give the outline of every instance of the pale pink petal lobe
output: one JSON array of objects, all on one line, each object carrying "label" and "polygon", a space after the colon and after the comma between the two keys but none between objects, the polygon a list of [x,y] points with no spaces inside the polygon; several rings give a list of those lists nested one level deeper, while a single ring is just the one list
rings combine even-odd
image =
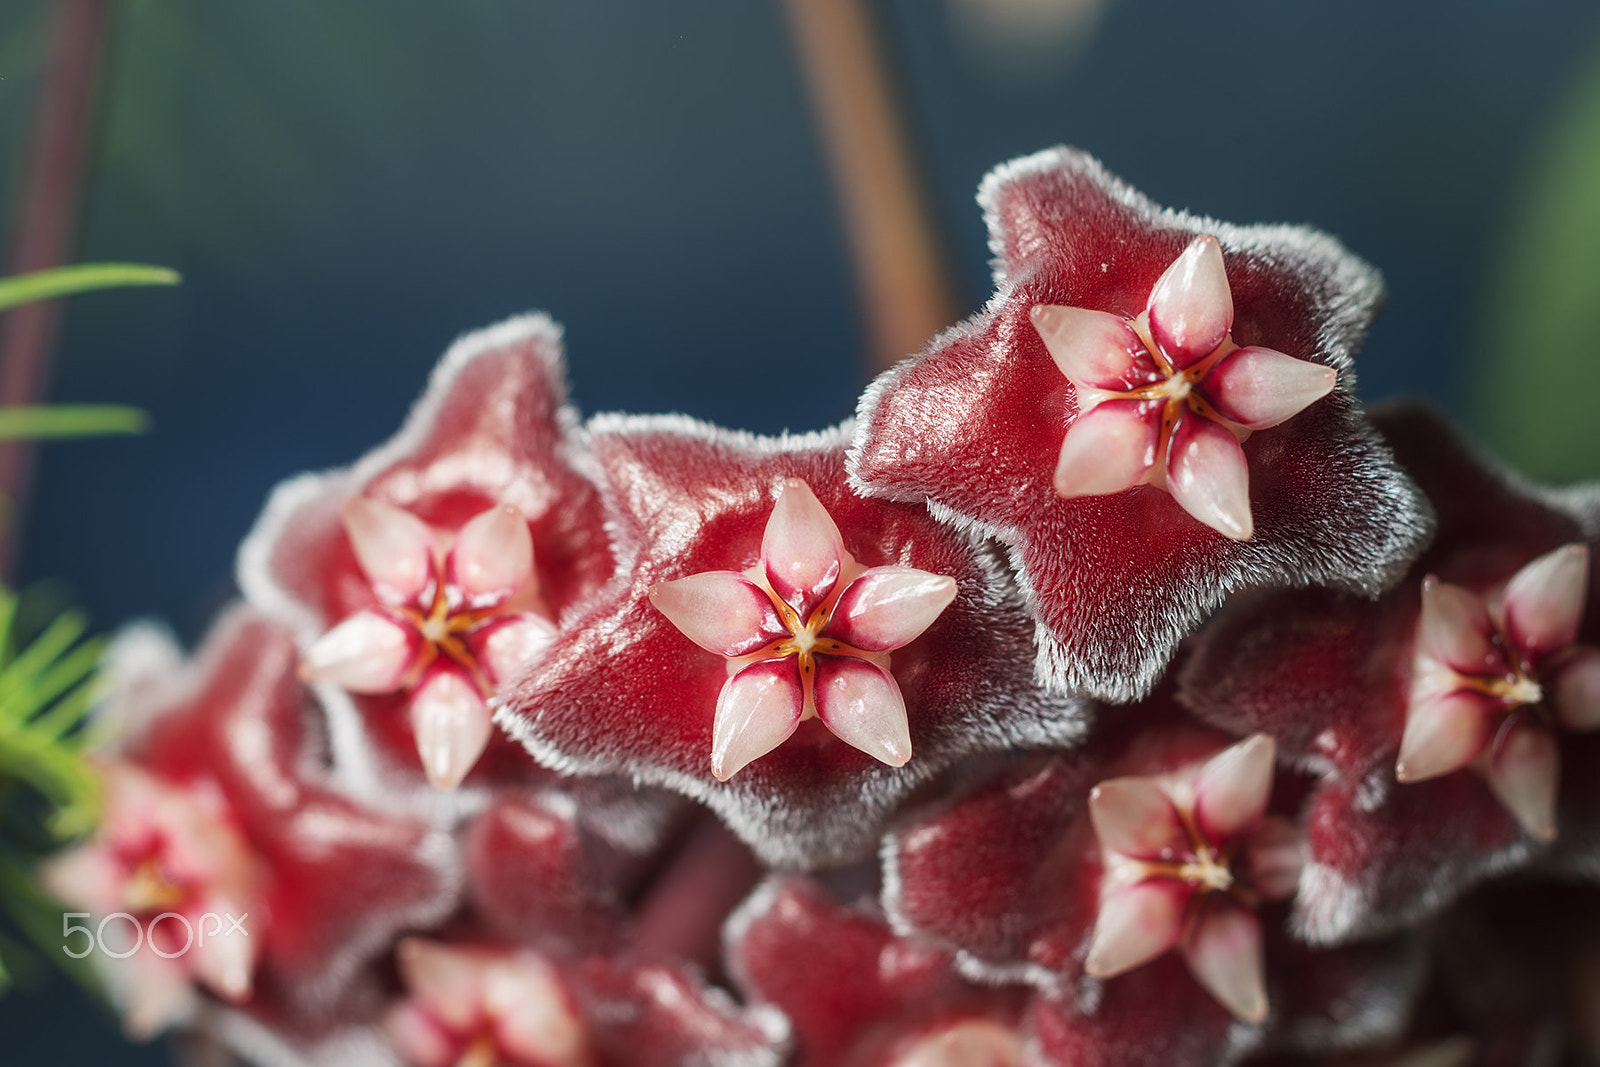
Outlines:
[{"label": "pale pink petal lobe", "polygon": [[1268,816],[1246,842],[1242,872],[1247,882],[1266,901],[1284,900],[1296,892],[1301,874],[1306,862],[1308,845],[1304,831],[1282,816]]},{"label": "pale pink petal lobe", "polygon": [[769,596],[756,585],[741,575],[730,571],[711,571],[653,585],[649,592],[650,602],[683,634],[706,650],[723,656],[734,657],[753,652],[787,633]]},{"label": "pale pink petal lobe", "polygon": [[1533,662],[1574,642],[1584,610],[1588,587],[1589,551],[1585,544],[1569,544],[1542,555],[1521,568],[1507,585],[1503,600],[1505,620],[1510,640]]},{"label": "pale pink petal lobe", "polygon": [[1232,326],[1233,305],[1220,245],[1214,236],[1204,235],[1195,238],[1159,279],[1151,293],[1148,304],[1150,326],[1155,339],[1177,368],[1186,367],[1211,354],[1224,340]]},{"label": "pale pink petal lobe", "polygon": [[1156,461],[1160,439],[1161,402],[1117,399],[1102,402],[1081,415],[1069,426],[1062,444],[1054,477],[1055,490],[1064,498],[1115,493],[1138,484]]},{"label": "pale pink petal lobe", "polygon": [[869,651],[888,651],[904,646],[921,634],[953,602],[958,586],[953,578],[907,567],[887,566],[869,569],[848,586],[833,610],[833,617],[824,632],[857,648]]},{"label": "pale pink petal lobe", "polygon": [[490,606],[505,601],[534,578],[534,546],[527,522],[520,509],[510,505],[501,505],[481,513],[470,520],[461,528],[449,557],[447,569],[451,582],[466,594],[468,605],[474,608]]},{"label": "pale pink petal lobe", "polygon": [[1252,430],[1266,429],[1281,424],[1332,391],[1337,376],[1334,368],[1296,358],[1267,348],[1247,347],[1234,351],[1220,361],[1200,383],[1199,389],[1221,415]]},{"label": "pale pink petal lobe", "polygon": [[381,600],[387,603],[403,604],[418,600],[433,577],[434,540],[431,528],[413,514],[390,504],[364,497],[354,497],[346,502],[342,511],[345,527],[358,562]]},{"label": "pale pink petal lobe", "polygon": [[1090,791],[1089,803],[1091,820],[1102,846],[1127,856],[1149,860],[1168,858],[1185,845],[1186,837],[1179,815],[1168,795],[1149,777],[1129,776],[1102,781]]},{"label": "pale pink petal lobe", "polygon": [[520,1062],[548,1064],[552,1067],[584,1067],[591,1062],[586,1031],[572,1009],[557,972],[550,964],[528,952],[509,960],[498,961],[486,970],[484,999],[486,1011],[496,1022],[495,1030],[500,1046]]},{"label": "pale pink petal lobe", "polygon": [[1275,746],[1271,737],[1263,733],[1257,733],[1214,756],[1202,767],[1196,785],[1196,814],[1201,830],[1214,843],[1251,833],[1258,827],[1265,812],[1273,781]]},{"label": "pale pink petal lobe", "polygon": [[[190,950],[196,975],[212,991],[227,1001],[238,1003],[248,1000],[252,991],[252,977],[256,958],[255,943],[246,933],[233,932],[223,936],[214,936],[196,942]],[[216,913],[240,915],[236,909]]]},{"label": "pale pink petal lobe", "polygon": [[895,1056],[885,1067],[1018,1067],[1022,1062],[1023,1050],[1021,1036],[1013,1029],[989,1020],[969,1019],[919,1038],[916,1043]]},{"label": "pale pink petal lobe", "polygon": [[1215,903],[1202,911],[1182,948],[1195,979],[1236,1017],[1250,1024],[1264,1021],[1268,1007],[1264,985],[1264,965],[1260,922],[1252,911],[1231,903]]},{"label": "pale pink petal lobe", "polygon": [[1081,308],[1051,305],[1035,305],[1031,310],[1031,320],[1059,369],[1075,385],[1086,385],[1109,390],[1125,391],[1154,380],[1159,373],[1144,343],[1123,319],[1108,313]]},{"label": "pale pink petal lobe", "polygon": [[410,991],[425,1004],[430,1012],[453,1029],[465,1029],[475,1023],[482,1000],[482,969],[469,954],[435,942],[413,937],[399,942],[396,952],[401,977]]},{"label": "pale pink petal lobe", "polygon": [[1487,778],[1491,789],[1526,832],[1539,840],[1550,840],[1556,836],[1555,809],[1559,781],[1560,759],[1558,742],[1553,732],[1539,725],[1518,722],[1496,746],[1487,768]]},{"label": "pale pink petal lobe", "polygon": [[539,659],[558,636],[558,629],[543,617],[531,612],[515,612],[496,617],[465,635],[464,640],[491,682],[500,685],[517,678]]},{"label": "pale pink petal lobe", "polygon": [[1213,420],[1188,413],[1182,417],[1172,435],[1168,456],[1167,487],[1176,501],[1194,518],[1232,540],[1248,540],[1254,531],[1250,504],[1247,460],[1236,438]]},{"label": "pale pink petal lobe", "polygon": [[1417,782],[1447,774],[1464,766],[1481,753],[1489,741],[1494,709],[1486,696],[1471,690],[1458,690],[1413,700],[1408,710],[1396,768],[1397,777],[1403,782]]},{"label": "pale pink petal lobe", "polygon": [[844,550],[841,536],[831,516],[802,479],[786,479],[764,532],[761,555],[763,569],[773,590],[805,618],[832,588],[842,573]]},{"label": "pale pink petal lobe", "polygon": [[1584,645],[1570,647],[1551,671],[1545,682],[1545,691],[1556,718],[1563,727],[1574,732],[1586,732],[1600,728],[1600,650]]},{"label": "pale pink petal lobe", "polygon": [[1112,977],[1142,965],[1176,945],[1181,937],[1184,910],[1190,893],[1175,883],[1163,880],[1153,880],[1115,889],[1103,896],[1090,948],[1085,963],[1085,972],[1096,977]]},{"label": "pale pink petal lobe", "polygon": [[871,663],[848,657],[818,657],[815,693],[818,717],[840,739],[891,767],[903,766],[912,755],[907,712],[900,690],[891,674]]},{"label": "pale pink petal lobe", "polygon": [[1480,599],[1463,588],[1441,581],[1430,575],[1424,579],[1422,590],[1422,608],[1418,633],[1419,648],[1424,654],[1461,674],[1480,675],[1499,673],[1504,658],[1491,643],[1495,628]]},{"label": "pale pink petal lobe", "polygon": [[796,665],[791,658],[754,663],[729,678],[719,693],[713,729],[712,772],[719,781],[726,781],[746,765],[774,749],[791,735],[799,723],[803,708],[803,694]]},{"label": "pale pink petal lobe", "polygon": [[307,649],[302,658],[300,672],[305,681],[329,681],[357,693],[384,693],[399,688],[420,640],[415,631],[378,612],[360,610],[324,634]]},{"label": "pale pink petal lobe", "polygon": [[411,725],[424,771],[431,784],[440,789],[453,789],[464,779],[486,747],[493,730],[491,713],[482,697],[474,686],[454,670],[436,670],[413,694],[410,704]]}]

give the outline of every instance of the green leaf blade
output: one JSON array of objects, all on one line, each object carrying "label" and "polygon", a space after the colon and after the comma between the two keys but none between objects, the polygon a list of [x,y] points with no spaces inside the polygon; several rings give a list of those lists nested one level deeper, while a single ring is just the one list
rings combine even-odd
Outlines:
[{"label": "green leaf blade", "polygon": [[140,264],[120,263],[93,263],[51,269],[0,279],[0,311],[33,302],[102,289],[132,286],[176,285],[182,277],[171,269]]}]

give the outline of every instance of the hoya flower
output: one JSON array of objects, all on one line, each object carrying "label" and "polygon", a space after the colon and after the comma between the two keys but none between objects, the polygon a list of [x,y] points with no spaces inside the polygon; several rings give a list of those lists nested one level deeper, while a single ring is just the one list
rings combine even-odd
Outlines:
[{"label": "hoya flower", "polygon": [[1528,562],[1505,582],[1480,595],[1430,575],[1423,580],[1411,683],[1396,773],[1401,782],[1421,781],[1473,765],[1523,828],[1536,838],[1554,838],[1560,758],[1556,730],[1585,732],[1600,728],[1600,649],[1575,642],[1590,590],[1588,545],[1578,543],[1563,545]]},{"label": "hoya flower", "polygon": [[692,1062],[725,1064],[729,1067],[777,1067],[781,1022],[767,1010],[743,1011],[678,968],[603,958],[563,962],[523,947],[446,943],[410,937],[397,946],[398,967],[407,994],[389,1013],[384,1025],[393,1048],[404,1063],[424,1067],[668,1067]]},{"label": "hoya flower", "polygon": [[1082,732],[1076,703],[1042,693],[1030,678],[1031,627],[997,563],[916,506],[860,498],[845,485],[844,430],[774,440],[723,431],[679,417],[600,417],[591,422],[588,444],[603,481],[619,556],[618,576],[579,613],[507,697],[499,719],[545,765],[566,773],[613,773],[667,786],[705,802],[769,863],[806,864],[859,856],[869,849],[882,823],[913,788],[968,753],[1072,740]]},{"label": "hoya flower", "polygon": [[321,740],[310,694],[295,677],[299,651],[285,629],[245,608],[220,622],[192,666],[178,668],[171,646],[130,640],[146,664],[122,662],[128,671],[127,733],[103,765],[107,804],[102,825],[88,841],[50,863],[43,882],[67,904],[91,911],[90,926],[104,927],[137,943],[136,928],[146,933],[142,949],[122,961],[95,946],[95,962],[104,967],[130,1033],[145,1037],[191,1014],[207,1002],[198,989],[252,1013],[287,1020],[309,1031],[336,1020],[360,995],[354,985],[358,968],[380,953],[399,930],[441,917],[456,904],[458,874],[452,843],[420,822],[367,810],[330,788],[318,761]]},{"label": "hoya flower", "polygon": [[729,968],[750,999],[782,1011],[792,1028],[793,1067],[1021,1067],[1025,1037],[1020,1027],[1021,1011],[1032,992],[1024,987],[997,988],[967,981],[954,970],[951,952],[925,942],[895,934],[880,916],[838,906],[816,884],[800,879],[773,879],[762,886],[727,922]]},{"label": "hoya flower", "polygon": [[464,1065],[546,1067],[592,1067],[595,1061],[589,1036],[557,971],[544,957],[530,951],[496,951],[455,946],[410,937],[397,946],[398,965],[408,996],[389,1015],[385,1024],[395,1050],[406,1063],[422,1067],[460,1067]]},{"label": "hoya flower", "polygon": [[1590,729],[1600,723],[1600,618],[1585,606],[1595,598],[1595,579],[1587,563],[1596,507],[1590,490],[1554,492],[1521,484],[1472,452],[1444,420],[1420,409],[1393,409],[1374,418],[1439,513],[1439,537],[1405,580],[1376,601],[1327,590],[1264,591],[1234,602],[1203,630],[1180,674],[1180,699],[1204,718],[1230,730],[1261,729],[1274,734],[1284,758],[1317,774],[1307,813],[1309,859],[1296,900],[1296,923],[1310,940],[1332,941],[1389,929],[1438,910],[1479,880],[1536,862],[1574,871],[1589,869],[1600,841],[1600,792],[1593,788],[1600,747]]},{"label": "hoya flower", "polygon": [[514,610],[519,599],[531,609],[538,607],[532,539],[524,514],[512,504],[498,505],[473,517],[454,535],[439,531],[405,510],[365,497],[353,497],[342,508],[346,534],[379,606],[358,610],[310,645],[300,669],[305,680],[334,682],[355,694],[407,693],[410,724],[425,774],[436,787],[452,788],[464,778],[489,742],[493,727],[487,701],[500,685],[551,642],[556,629],[541,610]]},{"label": "hoya flower", "polygon": [[73,955],[108,954],[119,962],[103,968],[123,1013],[125,1031],[135,1039],[146,1039],[194,1010],[196,984],[225,1001],[246,1001],[252,993],[264,914],[262,865],[236,825],[226,800],[216,788],[189,789],[167,783],[127,761],[112,760],[98,764],[107,819],[93,839],[49,863],[40,874],[45,888],[68,905],[86,909],[66,947]]},{"label": "hoya flower", "polygon": [[719,692],[713,729],[712,774],[721,782],[786,740],[804,719],[817,718],[837,737],[889,766],[903,766],[912,755],[905,704],[889,667],[890,653],[918,637],[956,597],[955,579],[902,566],[861,567],[844,547],[838,527],[804,481],[792,478],[784,483],[763,534],[760,559],[748,572],[712,571],[654,585],[650,600],[682,632],[701,647],[729,660],[730,677]]},{"label": "hoya flower", "polygon": [[1124,702],[1148,691],[1180,640],[1231,594],[1252,584],[1339,585],[1373,595],[1404,570],[1429,528],[1426,506],[1366,424],[1354,395],[1352,358],[1382,295],[1377,274],[1324,234],[1289,226],[1236,227],[1159,208],[1107,173],[1089,156],[1063,147],[1004,165],[979,190],[997,260],[997,293],[982,313],[936,338],[924,352],[878,379],[863,398],[851,460],[852,477],[863,493],[926,504],[947,521],[1006,543],[1038,625],[1038,676],[1056,686]]},{"label": "hoya flower", "polygon": [[1315,954],[1289,940],[1281,926],[1302,858],[1301,834],[1288,820],[1303,785],[1275,768],[1272,742],[1259,735],[1230,745],[1228,738],[1185,722],[1167,699],[1155,698],[1137,708],[1138,724],[1121,717],[1075,753],[1033,754],[977,789],[910,820],[889,837],[884,848],[885,905],[898,931],[918,933],[956,950],[962,971],[980,981],[1025,983],[1039,990],[1024,1024],[1058,1063],[1095,1064],[1232,1062],[1248,1050],[1282,1046],[1321,1050],[1395,1031],[1403,1022],[1407,992],[1415,981],[1412,945],[1393,943]]},{"label": "hoya flower", "polygon": [[1229,538],[1247,541],[1253,533],[1247,460],[1240,445],[1252,432],[1281,424],[1333,390],[1336,370],[1259,346],[1242,347],[1232,342],[1233,302],[1220,245],[1214,236],[1197,236],[1157,280],[1144,309],[1132,321],[1104,311],[1038,304],[1029,315],[1052,358],[1076,390],[1078,412],[1063,441],[1054,476],[1055,489],[1064,498],[1115,493],[1143,483],[1167,490],[1189,515]]},{"label": "hoya flower", "polygon": [[1122,776],[1101,782],[1089,792],[1089,814],[1101,846],[1105,868],[1094,935],[1084,966],[1086,975],[1109,978],[1126,972],[1169,950],[1179,949],[1196,981],[1242,1021],[1260,1023],[1266,1016],[1261,927],[1255,909],[1260,904],[1292,896],[1301,868],[1298,832],[1286,819],[1264,817],[1273,778],[1274,747],[1270,738],[1258,733],[1204,761],[1165,775]]},{"label": "hoya flower", "polygon": [[303,675],[324,685],[338,766],[347,780],[367,786],[423,776],[442,789],[460,784],[482,761],[484,781],[519,781],[529,774],[526,758],[492,729],[490,704],[497,689],[543,652],[565,613],[611,574],[611,558],[596,490],[578,471],[557,327],[544,316],[520,317],[460,339],[447,353],[399,434],[347,470],[296,478],[280,486],[240,552],[239,581],[252,601],[294,627],[305,648]]}]

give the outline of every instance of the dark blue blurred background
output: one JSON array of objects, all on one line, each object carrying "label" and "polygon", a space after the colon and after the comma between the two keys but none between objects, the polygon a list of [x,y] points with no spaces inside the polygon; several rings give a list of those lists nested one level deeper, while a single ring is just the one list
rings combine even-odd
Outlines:
[{"label": "dark blue blurred background", "polygon": [[[575,397],[584,410],[677,411],[759,431],[815,428],[848,415],[865,377],[853,288],[820,147],[777,7],[757,0],[454,0],[121,0],[112,25],[77,260],[140,260],[180,269],[183,287],[79,296],[69,308],[54,380],[56,400],[131,402],[154,417],[148,436],[48,445],[26,528],[22,579],[49,579],[103,629],[154,614],[192,640],[230,593],[233,552],[274,482],[303,469],[345,464],[393,431],[435,359],[458,333],[527,309],[545,309],[565,324]],[[1590,0],[1348,0],[1335,4],[1118,0],[1088,15],[1074,44],[1041,29],[979,48],[970,3],[884,0],[875,6],[967,312],[989,295],[988,254],[972,191],[992,164],[1063,140],[1087,148],[1158,202],[1238,222],[1305,221],[1332,232],[1387,274],[1392,298],[1358,364],[1365,397],[1428,393],[1471,420],[1474,350],[1496,253],[1548,126],[1600,43],[1600,9]],[[127,1050],[58,984],[50,996],[0,999],[0,1062],[165,1062],[160,1049]],[[12,203],[45,31],[46,0],[0,3],[0,203]]]}]

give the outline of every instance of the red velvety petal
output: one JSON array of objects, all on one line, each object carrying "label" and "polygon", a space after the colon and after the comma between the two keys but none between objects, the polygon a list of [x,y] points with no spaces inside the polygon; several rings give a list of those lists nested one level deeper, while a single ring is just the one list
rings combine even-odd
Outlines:
[{"label": "red velvety petal", "polygon": [[480,923],[497,937],[548,952],[571,953],[614,942],[622,924],[620,904],[604,882],[579,824],[574,797],[548,791],[536,794],[502,793],[467,828],[463,844],[468,896]]},{"label": "red velvety petal", "polygon": [[1102,731],[1082,749],[1071,754],[1034,754],[962,798],[946,802],[887,837],[884,847],[885,906],[899,925],[969,954],[963,965],[988,980],[1024,980],[1050,992],[1078,979],[1100,908],[1101,848],[1089,815],[1088,794],[1095,783],[1120,776],[1156,774],[1204,761],[1227,747],[1231,738],[1187,722],[1167,697],[1155,697]]},{"label": "red velvety petal", "polygon": [[[1536,852],[1477,773],[1467,768],[1432,781],[1400,785],[1393,774],[1406,716],[1423,575],[1430,574],[1479,594],[1504,583],[1531,559],[1579,538],[1579,516],[1594,505],[1578,494],[1557,494],[1521,485],[1478,456],[1441,417],[1412,405],[1376,411],[1373,420],[1432,501],[1439,516],[1438,537],[1401,585],[1374,601],[1325,590],[1277,591],[1238,598],[1205,627],[1179,674],[1179,698],[1204,719],[1232,732],[1265,731],[1275,736],[1284,760],[1319,770],[1324,779],[1310,802],[1310,859],[1296,904],[1296,923],[1311,939],[1329,942],[1394,927],[1441,907],[1490,873],[1525,864]],[[1590,792],[1600,817],[1600,789],[1564,770],[1557,831],[1586,835],[1587,816],[1562,814]],[[1567,735],[1561,740],[1564,751],[1583,740]],[[1576,836],[1557,849],[1578,849]]]},{"label": "red velvety petal", "polygon": [[1351,352],[1366,329],[1380,293],[1376,275],[1325,235],[1288,227],[1210,227],[1224,247],[1235,308],[1234,337],[1242,345],[1262,345],[1339,370],[1339,388],[1282,427],[1258,432],[1245,443],[1255,533],[1246,541],[1234,542],[1195,521],[1166,493],[1146,486],[1104,497],[1061,499],[1050,482],[1061,441],[1076,412],[1076,398],[1028,318],[1034,304],[1073,305],[1130,317],[1142,309],[1154,283],[1201,229],[1197,219],[1156,208],[1081,153],[1059,148],[1002,167],[986,180],[980,194],[1001,263],[998,294],[988,310],[939,337],[922,355],[878,379],[863,399],[851,473],[864,492],[896,500],[929,501],[961,526],[994,535],[1009,546],[1039,622],[1041,678],[1122,701],[1147,691],[1179,641],[1231,593],[1255,583],[1341,585],[1375,592],[1399,575],[1429,529],[1416,491],[1363,420],[1348,385]]},{"label": "red velvety petal", "polygon": [[243,607],[222,619],[190,669],[162,690],[141,693],[140,726],[127,742],[124,755],[161,777],[178,784],[212,782],[223,794],[245,840],[264,865],[265,879],[257,910],[245,924],[261,941],[257,986],[261,996],[283,1000],[308,1019],[332,1017],[358,965],[377,954],[402,929],[437,920],[455,904],[459,876],[453,844],[422,822],[367,810],[328,787],[315,707],[295,674],[298,652],[287,630]]},{"label": "red velvety petal", "polygon": [[712,1063],[734,1067],[779,1067],[783,1023],[768,1010],[740,1008],[726,995],[678,966],[605,957],[593,957],[563,971],[581,1015],[588,1021],[598,1067],[676,1067],[690,1063]]},{"label": "red velvety petal", "polygon": [[1252,1050],[1325,1052],[1392,1038],[1405,1028],[1408,1008],[1424,975],[1420,939],[1407,938],[1315,951],[1289,940],[1281,931],[1282,907],[1263,910],[1269,1018],[1260,1026],[1243,1025],[1198,984],[1179,953],[1171,953],[1133,971],[1091,984],[1072,997],[1036,997],[1024,1022],[1031,1031],[1044,1063],[1085,1067],[1165,1067],[1170,1064],[1229,1064]]},{"label": "red velvety petal", "polygon": [[[546,317],[532,314],[462,337],[446,354],[399,433],[349,468],[326,475],[302,475],[279,486],[239,553],[238,578],[250,601],[292,626],[305,645],[351,613],[376,602],[351,548],[340,513],[346,499],[361,494],[404,509],[450,532],[499,504],[515,505],[527,519],[534,544],[534,565],[540,599],[559,618],[612,574],[612,560],[597,491],[575,468],[574,414],[568,406],[558,327]],[[421,770],[403,713],[392,715],[392,701],[360,699],[357,704],[375,732],[396,734],[381,745],[398,768],[420,778]]]},{"label": "red velvety petal", "polygon": [[[705,802],[770,863],[806,864],[857,856],[869,849],[881,824],[913,787],[966,753],[1072,740],[1082,732],[1076,702],[1048,697],[1031,681],[1031,626],[993,563],[918,507],[861,499],[845,486],[843,430],[774,440],[730,433],[682,418],[600,417],[591,424],[590,446],[604,477],[621,559],[618,579],[597,596],[508,698],[499,720],[544,763],[561,771],[617,773],[668,786]],[[838,739],[816,720],[804,721],[789,739],[718,784],[711,774],[712,718],[727,675],[726,660],[695,645],[648,602],[653,584],[711,570],[740,570],[755,564],[778,490],[793,477],[805,481],[837,523],[846,549],[863,566],[907,566],[956,579],[957,597],[919,637],[890,654],[890,667],[906,702],[914,757],[902,768],[891,768]]]},{"label": "red velvety petal", "polygon": [[1015,1026],[1026,993],[1018,988],[1000,989],[969,983],[954,971],[952,954],[895,934],[881,918],[838,907],[812,882],[797,879],[769,882],[729,921],[729,967],[751,999],[782,1011],[792,1025],[795,1067],[877,1067],[888,1062],[911,1041],[934,1030],[976,1019],[990,1020],[1004,1027]]}]

